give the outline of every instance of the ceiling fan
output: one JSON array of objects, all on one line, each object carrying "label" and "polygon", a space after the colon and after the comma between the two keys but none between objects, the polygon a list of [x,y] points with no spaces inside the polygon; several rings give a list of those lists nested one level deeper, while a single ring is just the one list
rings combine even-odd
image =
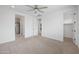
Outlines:
[{"label": "ceiling fan", "polygon": [[34,13],[40,12],[41,13],[45,12],[41,10],[44,9],[49,8],[45,6],[43,7],[38,7],[41,5],[32,5],[34,6],[28,5],[24,5],[32,9],[28,10],[29,11],[34,11]]}]

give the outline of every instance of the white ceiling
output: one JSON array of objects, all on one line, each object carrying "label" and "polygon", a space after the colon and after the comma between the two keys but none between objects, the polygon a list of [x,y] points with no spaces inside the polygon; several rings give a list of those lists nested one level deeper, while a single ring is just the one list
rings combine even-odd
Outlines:
[{"label": "white ceiling", "polygon": [[[42,14],[47,13],[53,12],[60,9],[62,9],[70,7],[74,7],[71,5],[39,5],[39,7],[43,6],[47,6],[48,8],[47,9],[43,9],[44,13]],[[31,11],[26,11],[32,9],[28,7],[23,5],[16,5],[15,8],[15,10],[23,13],[28,13],[33,14],[33,12]]]}]

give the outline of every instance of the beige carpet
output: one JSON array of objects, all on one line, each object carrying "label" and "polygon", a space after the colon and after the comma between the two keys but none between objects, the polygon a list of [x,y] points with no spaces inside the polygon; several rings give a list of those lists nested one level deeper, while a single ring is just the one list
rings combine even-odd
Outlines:
[{"label": "beige carpet", "polygon": [[16,41],[12,42],[9,42],[4,44],[0,44],[0,54],[57,54],[70,53],[70,54],[79,53],[79,49],[74,45],[71,39],[65,38],[64,42],[57,41],[52,39],[45,38],[40,36],[33,37],[25,39],[23,37],[17,36]]}]

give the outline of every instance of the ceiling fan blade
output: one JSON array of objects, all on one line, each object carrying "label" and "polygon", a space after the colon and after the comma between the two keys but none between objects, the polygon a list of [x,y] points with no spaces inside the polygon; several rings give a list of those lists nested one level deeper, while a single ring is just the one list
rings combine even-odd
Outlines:
[{"label": "ceiling fan blade", "polygon": [[49,7],[41,7],[38,9],[44,9]]},{"label": "ceiling fan blade", "polygon": [[30,10],[26,10],[29,11],[35,11],[32,9]]},{"label": "ceiling fan blade", "polygon": [[33,6],[29,5],[24,5],[31,8],[35,8]]},{"label": "ceiling fan blade", "polygon": [[44,11],[39,10],[41,9],[36,9],[40,12],[43,13]]}]

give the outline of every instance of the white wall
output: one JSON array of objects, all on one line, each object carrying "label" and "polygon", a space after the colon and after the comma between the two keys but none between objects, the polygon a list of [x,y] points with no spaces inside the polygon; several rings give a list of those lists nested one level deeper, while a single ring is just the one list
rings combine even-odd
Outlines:
[{"label": "white wall", "polygon": [[73,28],[73,24],[65,24],[64,27],[64,37],[71,38],[73,38],[73,30],[72,32]]},{"label": "white wall", "polygon": [[33,23],[32,16],[31,18],[28,14],[26,17],[25,15],[25,36],[26,38],[29,37],[33,36]]},{"label": "white wall", "polygon": [[15,23],[15,18],[14,14],[16,14],[14,12],[10,7],[6,6],[0,6],[0,43],[2,43],[15,40],[15,25],[14,27]]},{"label": "white wall", "polygon": [[42,36],[54,39],[61,41],[63,41],[63,15],[61,11],[56,11],[58,12],[53,12],[50,14],[46,14],[48,15],[43,16],[42,23],[43,28],[42,29]]},{"label": "white wall", "polygon": [[42,31],[42,36],[50,38],[61,41],[63,41],[64,33],[64,28],[63,30],[64,24],[64,13],[68,11],[73,9],[73,7],[69,7],[67,8],[59,9],[56,11],[52,11],[51,13],[43,15],[42,22],[43,25],[41,26],[43,26]]},{"label": "white wall", "polygon": [[27,15],[25,18],[25,37],[27,37],[36,36],[38,33],[37,21],[35,17]]},{"label": "white wall", "polygon": [[36,25],[38,25],[37,21],[35,17],[31,15],[22,13],[15,11],[9,6],[0,6],[0,43],[3,43],[13,41],[15,40],[15,15],[18,14],[24,16],[24,22],[26,22],[22,25],[24,25],[24,30],[23,35],[24,33],[25,38],[33,36],[38,34],[38,26]]}]

